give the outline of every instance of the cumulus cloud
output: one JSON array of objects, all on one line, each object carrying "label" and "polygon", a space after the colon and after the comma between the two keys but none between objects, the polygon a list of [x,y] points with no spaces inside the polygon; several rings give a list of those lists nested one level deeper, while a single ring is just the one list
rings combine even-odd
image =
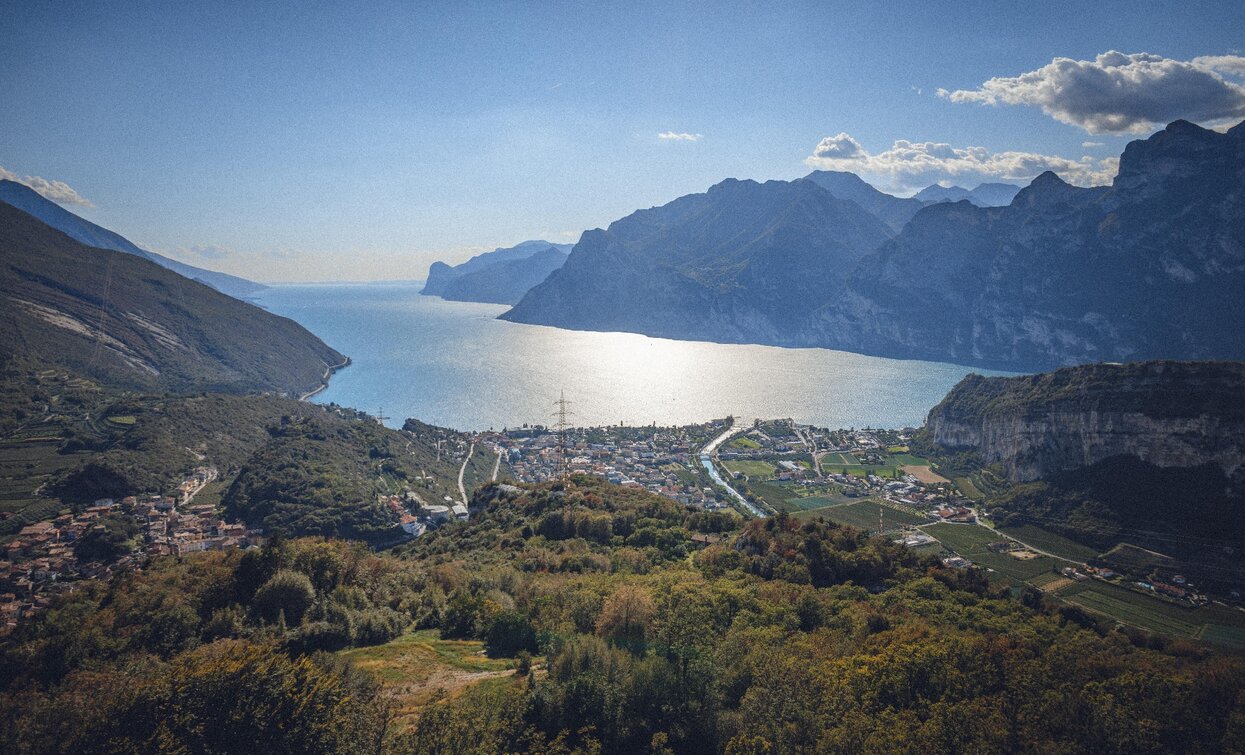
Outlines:
[{"label": "cumulus cloud", "polygon": [[994,181],[1025,182],[1048,170],[1054,171],[1070,183],[1083,186],[1108,184],[1118,171],[1118,158],[1096,160],[1088,156],[1075,160],[1061,157],[1018,151],[992,152],[983,147],[955,147],[947,143],[897,141],[887,150],[874,154],[867,152],[856,139],[845,133],[822,139],[805,163],[818,169],[851,171],[881,178],[898,190],[918,188],[942,181],[953,180],[958,183]]},{"label": "cumulus cloud", "polygon": [[684,141],[695,142],[702,139],[704,135],[697,133],[696,134],[683,132],[664,131],[657,135],[659,139],[663,140]]},{"label": "cumulus cloud", "polygon": [[92,207],[92,203],[67,184],[61,181],[51,180],[36,176],[29,176],[21,177],[0,166],[0,179],[9,180],[26,185],[44,197],[60,204],[65,204]]},{"label": "cumulus cloud", "polygon": [[1090,61],[1059,57],[1044,67],[1012,77],[994,77],[975,89],[951,91],[939,88],[938,95],[955,103],[1006,104],[1038,107],[1055,120],[1084,129],[1091,134],[1122,133],[1145,133],[1171,121],[1182,118],[1212,126],[1245,118],[1245,85],[1229,79],[1245,76],[1245,57],[1235,55],[1205,56],[1183,61],[1152,54],[1109,51]]}]

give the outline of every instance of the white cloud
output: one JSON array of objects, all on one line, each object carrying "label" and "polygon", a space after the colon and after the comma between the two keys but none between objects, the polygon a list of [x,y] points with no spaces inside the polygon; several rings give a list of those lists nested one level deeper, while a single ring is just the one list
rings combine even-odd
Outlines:
[{"label": "white cloud", "polygon": [[1128,54],[1108,50],[1091,61],[1057,58],[1044,67],[1012,77],[994,77],[975,89],[950,91],[939,88],[938,95],[954,102],[1035,106],[1056,120],[1085,129],[1089,133],[1145,133],[1174,120],[1182,118],[1212,126],[1245,118],[1245,86],[1223,77],[1245,76],[1245,57],[1235,55],[1207,56],[1182,61],[1148,53]]},{"label": "white cloud", "polygon": [[1101,142],[1091,141],[1083,141],[1081,146],[1086,149],[1099,148],[1105,146],[1105,143]]},{"label": "white cloud", "polygon": [[684,141],[695,142],[702,139],[703,135],[698,133],[694,134],[693,133],[667,131],[658,133],[657,137],[662,140]]},{"label": "white cloud", "polygon": [[983,147],[956,147],[945,143],[898,140],[886,151],[871,155],[850,134],[840,134],[822,139],[805,163],[818,169],[851,171],[879,178],[898,190],[919,188],[942,181],[953,180],[959,183],[994,181],[1024,182],[1049,169],[1070,183],[1078,185],[1099,185],[1109,183],[1118,171],[1118,158],[1098,159],[1085,156],[1079,160],[1019,151],[991,152]]},{"label": "white cloud", "polygon": [[44,197],[57,203],[92,207],[92,203],[67,184],[61,181],[51,180],[36,176],[30,176],[20,177],[0,165],[0,179],[9,180],[26,185]]}]

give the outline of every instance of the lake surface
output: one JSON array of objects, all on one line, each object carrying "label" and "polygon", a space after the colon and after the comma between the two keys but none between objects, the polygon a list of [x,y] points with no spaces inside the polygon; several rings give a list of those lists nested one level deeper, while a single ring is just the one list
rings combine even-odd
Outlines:
[{"label": "lake surface", "polygon": [[495,319],[507,306],[453,302],[418,295],[423,283],[276,285],[257,300],[269,310],[294,319],[353,360],[314,401],[351,406],[374,414],[383,409],[389,426],[400,426],[406,417],[461,430],[499,429],[527,424],[551,424],[560,391],[565,391],[576,425],[630,424],[689,424],[727,416],[785,418],[829,428],[916,426],[958,380],[970,372],[1002,374],[948,364],[879,358],[823,349],[800,349],[669,340],[633,334],[582,332],[504,322]]}]

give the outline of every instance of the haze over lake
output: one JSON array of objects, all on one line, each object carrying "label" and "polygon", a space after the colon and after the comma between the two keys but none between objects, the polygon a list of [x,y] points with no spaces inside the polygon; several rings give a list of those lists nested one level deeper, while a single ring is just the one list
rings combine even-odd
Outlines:
[{"label": "haze over lake", "polygon": [[573,403],[575,424],[687,424],[730,415],[793,419],[827,427],[918,426],[927,413],[962,376],[976,370],[956,365],[879,358],[821,349],[798,349],[667,340],[626,333],[581,332],[503,322],[495,319],[505,306],[451,302],[418,294],[422,283],[276,285],[258,300],[273,312],[294,318],[354,361],[350,367],[337,373],[314,401],[337,403],[375,413],[382,408],[390,426],[399,426],[407,417],[467,431],[551,422],[559,390]]}]

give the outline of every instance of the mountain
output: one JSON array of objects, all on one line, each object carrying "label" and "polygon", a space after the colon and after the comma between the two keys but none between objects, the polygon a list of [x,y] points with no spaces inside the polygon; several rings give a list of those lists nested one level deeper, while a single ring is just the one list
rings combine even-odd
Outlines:
[{"label": "mountain", "polygon": [[1157,361],[1125,364],[1093,364],[1022,377],[965,377],[929,415],[926,426],[932,441],[947,449],[975,449],[986,464],[999,463],[1009,479],[1020,483],[1088,467],[1113,457],[1129,456],[1160,468],[1218,466],[1228,477],[1245,468],[1245,362],[1185,362]]},{"label": "mountain", "polygon": [[79,217],[22,184],[8,180],[0,180],[0,200],[29,214],[78,241],[89,246],[123,252],[147,259],[188,278],[200,281],[236,298],[248,298],[268,287],[231,275],[201,269],[140,248],[122,236]]},{"label": "mountain", "polygon": [[1005,207],[978,207],[966,201],[924,205],[895,233],[899,210],[920,201],[889,198],[848,174],[822,173],[792,182],[725,181],[708,191],[640,212],[583,236],[562,268],[530,291],[502,319],[586,330],[621,330],[675,338],[833,348],[868,354],[1031,371],[1092,362],[1167,359],[1237,359],[1245,357],[1245,310],[1239,305],[1245,272],[1245,123],[1221,134],[1179,120],[1149,138],[1128,144],[1112,186],[1072,187],[1050,171],[1039,176]]},{"label": "mountain", "polygon": [[86,246],[15,207],[0,202],[0,308],[6,324],[0,332],[0,366],[32,363],[61,366],[113,387],[175,391],[271,392],[298,395],[319,386],[330,368],[344,363],[344,357],[293,321],[269,313],[135,255]]},{"label": "mountain", "polygon": [[475,256],[455,267],[439,261],[431,265],[422,294],[439,296],[452,300],[510,304],[517,302],[528,289],[540,282],[563,263],[572,245],[533,240],[523,242],[513,247],[501,248]]},{"label": "mountain", "polygon": [[1022,187],[1006,183],[984,183],[971,190],[956,186],[945,187],[935,184],[928,187],[917,193],[914,198],[927,203],[967,201],[979,207],[1008,206]]},{"label": "mountain", "polygon": [[894,231],[898,232],[926,203],[920,198],[898,198],[878,190],[853,173],[834,171],[816,171],[806,176],[805,180],[812,181],[838,198],[853,201],[881,220]]},{"label": "mountain", "polygon": [[528,290],[545,280],[552,272],[560,268],[566,261],[568,252],[551,245],[526,258],[495,263],[449,280],[440,295],[447,300],[515,305]]},{"label": "mountain", "polygon": [[642,210],[611,224],[608,229],[586,231],[562,268],[527,293],[502,319],[588,330],[639,332],[657,336],[737,342],[799,343],[799,327],[815,309],[836,297],[847,271],[892,234],[889,227],[854,201],[837,198],[811,180],[757,182],[729,179],[703,193],[685,196],[661,207]]},{"label": "mountain", "polygon": [[1245,310],[1239,305],[1245,274],[1245,125],[1220,134],[1179,120],[1148,139],[1130,143],[1121,157],[1119,174],[1111,186],[1078,189],[1049,172],[1040,175],[1006,207],[978,208],[966,202],[934,204],[921,210],[895,238],[852,271],[848,294],[823,311],[810,329],[820,332],[823,345],[868,353],[1028,370],[1087,362],[1162,359],[1236,359],[1245,357]]}]

